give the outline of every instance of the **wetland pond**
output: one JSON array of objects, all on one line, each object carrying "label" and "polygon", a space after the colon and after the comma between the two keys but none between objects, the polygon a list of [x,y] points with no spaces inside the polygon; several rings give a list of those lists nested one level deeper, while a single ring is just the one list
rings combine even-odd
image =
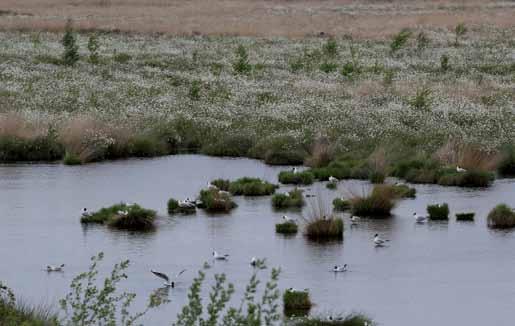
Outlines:
[{"label": "wetland pond", "polygon": [[[56,303],[67,293],[72,277],[88,269],[90,257],[101,251],[106,254],[100,268],[102,277],[121,259],[130,259],[129,278],[121,283],[123,288],[139,295],[134,306],[141,307],[152,292],[161,287],[162,282],[150,273],[150,269],[173,273],[185,268],[177,286],[169,291],[170,303],[150,312],[142,322],[146,325],[169,325],[186,302],[189,285],[205,261],[211,262],[212,249],[230,254],[230,260],[213,263],[207,278],[211,283],[214,273],[226,273],[229,281],[234,283],[240,295],[252,273],[249,263],[251,256],[266,258],[268,267],[281,267],[280,288],[308,288],[315,305],[312,314],[364,312],[381,325],[393,326],[402,325],[513,325],[513,308],[515,304],[515,232],[489,230],[486,225],[486,214],[500,202],[515,207],[515,179],[499,179],[488,189],[464,189],[431,185],[415,185],[418,198],[399,201],[391,218],[378,220],[363,219],[353,227],[345,214],[344,241],[322,244],[308,241],[300,231],[294,238],[275,234],[274,226],[285,212],[272,210],[270,196],[254,198],[235,197],[238,207],[229,214],[210,215],[201,210],[190,216],[167,216],[166,205],[168,198],[194,198],[208,182],[217,178],[234,179],[244,176],[258,177],[277,184],[277,173],[289,167],[272,167],[251,159],[225,159],[194,155],[178,155],[153,159],[106,162],[71,167],[58,164],[18,164],[0,165],[0,276],[21,298],[34,303]],[[95,210],[122,201],[130,201],[158,211],[157,229],[149,234],[117,231],[101,226],[82,226],[79,220],[82,207]],[[315,183],[305,192],[314,194],[330,207],[332,199],[344,193],[344,188],[360,192],[371,186],[366,181],[342,181],[336,190],[327,190],[324,183]],[[414,223],[413,212],[426,215],[426,204],[448,202],[451,212],[449,222]],[[457,222],[454,213],[476,211],[476,222]],[[387,247],[377,249],[371,241],[375,232],[391,241]],[[66,263],[64,273],[45,273],[45,265]],[[347,263],[350,271],[336,275],[330,271],[333,265]],[[263,272],[260,280],[265,281],[270,273]],[[287,212],[292,216],[299,216],[301,212]],[[279,193],[291,188],[282,186]]]}]

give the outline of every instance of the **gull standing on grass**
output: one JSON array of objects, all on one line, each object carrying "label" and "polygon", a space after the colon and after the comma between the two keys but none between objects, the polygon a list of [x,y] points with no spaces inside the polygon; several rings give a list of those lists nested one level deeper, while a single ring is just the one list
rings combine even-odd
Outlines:
[{"label": "gull standing on grass", "polygon": [[[165,281],[164,284],[167,287],[175,288],[175,282],[170,280],[170,278],[166,274],[159,272],[151,270],[151,274],[152,273]],[[184,269],[176,275],[174,277],[175,279],[179,277],[179,276],[187,270]]]}]

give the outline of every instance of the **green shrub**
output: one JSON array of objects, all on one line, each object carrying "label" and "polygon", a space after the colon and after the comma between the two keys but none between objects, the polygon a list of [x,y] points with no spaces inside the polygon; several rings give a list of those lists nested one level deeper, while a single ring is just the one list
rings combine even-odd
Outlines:
[{"label": "green shrub", "polygon": [[152,229],[154,226],[154,222],[156,215],[156,211],[148,209],[143,208],[136,204],[132,204],[134,205],[126,206],[126,214],[119,214],[119,213],[111,215],[107,221],[107,225],[114,228],[137,231],[139,230],[143,231]]},{"label": "green shrub", "polygon": [[475,213],[471,212],[469,213],[456,213],[456,217],[457,221],[474,221],[474,219]]},{"label": "green shrub", "polygon": [[228,191],[235,196],[242,196],[240,195],[249,196],[264,196],[273,194],[278,186],[262,180],[258,178],[243,177],[234,181],[230,182]]},{"label": "green shrub", "polygon": [[314,174],[308,171],[304,171],[295,173],[291,171],[281,171],[278,176],[278,178],[279,182],[284,184],[309,185],[313,183],[314,181]]},{"label": "green shrub", "polygon": [[199,80],[195,80],[191,82],[190,87],[188,93],[189,98],[196,101],[200,99],[201,87],[201,83]]},{"label": "green shrub", "polygon": [[335,198],[332,203],[335,210],[340,211],[345,211],[350,209],[351,207],[351,203],[349,200],[345,200],[341,198]]},{"label": "green shrub", "polygon": [[361,71],[360,70],[360,69],[354,62],[350,61],[344,64],[341,70],[341,75],[349,79],[353,79],[359,75]]},{"label": "green shrub", "polygon": [[165,155],[170,153],[169,152],[166,144],[156,138],[147,136],[140,135],[134,137],[129,140],[128,147],[129,156],[138,157],[152,157]]},{"label": "green shrub", "polygon": [[374,186],[372,192],[366,196],[355,196],[350,199],[351,205],[351,210],[352,214],[357,216],[380,217],[385,217],[390,216],[392,210],[395,205],[394,199],[397,197],[390,187],[378,186]]},{"label": "green shrub", "polygon": [[81,159],[76,155],[72,153],[68,152],[67,151],[63,159],[63,163],[66,165],[80,165],[83,163]]},{"label": "green shrub", "polygon": [[515,145],[511,144],[503,146],[501,151],[502,155],[502,159],[499,165],[498,170],[501,175],[506,176],[515,176]]},{"label": "green shrub", "polygon": [[459,23],[455,28],[455,46],[458,46],[459,44],[459,39],[464,36],[467,32],[467,29],[464,23]]},{"label": "green shrub", "polygon": [[394,35],[394,36],[391,43],[390,44],[390,49],[391,53],[394,53],[401,49],[407,42],[412,33],[408,30],[406,29],[402,29],[398,34]]},{"label": "green shrub", "polygon": [[493,228],[511,228],[515,227],[515,211],[511,208],[505,204],[499,204],[493,209],[489,213],[487,217],[487,223],[488,227]]},{"label": "green shrub", "polygon": [[277,209],[294,208],[300,208],[304,206],[305,202],[302,193],[304,192],[300,189],[296,188],[288,192],[288,195],[282,193],[278,194],[274,194],[272,198],[272,206]]},{"label": "green shrub", "polygon": [[201,190],[200,195],[200,200],[202,204],[202,208],[209,212],[223,212],[227,213],[228,212],[237,206],[228,193],[222,192],[216,189],[210,189],[206,190]]},{"label": "green shrub", "polygon": [[233,68],[235,73],[240,74],[248,74],[252,71],[252,66],[249,62],[248,56],[248,52],[247,51],[243,45],[239,45],[236,50],[236,60],[233,64]]},{"label": "green shrub", "polygon": [[307,314],[311,308],[312,305],[308,291],[298,291],[289,289],[284,292],[283,297],[283,306],[285,315],[287,316],[303,314]]},{"label": "green shrub", "polygon": [[251,157],[263,159],[267,164],[276,165],[298,165],[303,164],[305,158],[307,158],[309,154],[296,138],[289,136],[278,136],[274,137],[268,138],[262,140],[249,150],[249,154]]},{"label": "green shrub", "polygon": [[442,204],[428,205],[427,208],[429,219],[434,220],[447,220],[449,215],[449,208],[447,203]]},{"label": "green shrub", "polygon": [[330,217],[322,217],[309,220],[306,225],[304,233],[307,238],[311,240],[326,240],[343,239],[344,224],[342,219],[332,216]]},{"label": "green shrub", "polygon": [[294,234],[298,232],[298,227],[296,223],[292,222],[285,222],[283,223],[279,223],[275,225],[275,227],[276,233],[285,234]]},{"label": "green shrub", "polygon": [[76,37],[73,31],[72,25],[72,21],[68,19],[65,29],[65,33],[61,42],[64,48],[64,51],[62,55],[62,62],[67,65],[74,65],[79,59],[78,46],[76,43]]},{"label": "green shrub", "polygon": [[423,168],[427,166],[425,161],[416,159],[417,160],[402,160],[394,164],[393,169],[391,173],[391,175],[399,178],[405,178],[410,171],[413,170],[418,170]]}]

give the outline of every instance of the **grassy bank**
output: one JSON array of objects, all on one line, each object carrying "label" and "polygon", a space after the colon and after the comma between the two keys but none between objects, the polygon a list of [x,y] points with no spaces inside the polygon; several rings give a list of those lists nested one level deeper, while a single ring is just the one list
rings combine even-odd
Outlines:
[{"label": "grassy bank", "polygon": [[[97,34],[92,45],[91,34],[77,34],[78,61],[67,65],[60,42],[63,34],[7,32],[0,33],[0,57],[6,64],[0,75],[0,161],[49,160],[61,159],[68,153],[71,162],[86,162],[135,156],[146,157],[174,153],[185,150],[213,155],[256,157],[272,164],[295,164],[313,160],[314,146],[320,135],[326,138],[332,155],[349,154],[364,160],[379,146],[395,141],[396,152],[409,153],[411,157],[423,152],[427,157],[453,138],[492,151],[508,148],[515,138],[514,79],[515,63],[510,55],[514,46],[507,34],[513,30],[487,29],[476,27],[460,37],[459,46],[454,45],[454,30],[430,30],[412,29],[407,41],[400,44],[392,36],[382,40],[309,38],[300,40],[229,37],[178,37],[111,34]],[[380,166],[369,164],[373,171],[364,171],[358,164],[350,167],[353,177],[381,179]],[[510,169],[513,163],[505,162],[502,169]],[[443,68],[441,57],[449,58]],[[447,179],[446,184],[460,181]]]}]

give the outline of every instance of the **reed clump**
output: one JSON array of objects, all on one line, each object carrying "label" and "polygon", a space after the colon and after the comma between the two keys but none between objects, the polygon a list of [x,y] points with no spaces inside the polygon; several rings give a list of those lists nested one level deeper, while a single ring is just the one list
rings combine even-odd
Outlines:
[{"label": "reed clump", "polygon": [[272,198],[272,206],[277,209],[296,208],[300,208],[305,205],[305,201],[303,195],[303,190],[296,188],[286,193],[274,194]]},{"label": "reed clump", "polygon": [[487,217],[487,223],[488,227],[493,228],[497,228],[501,229],[506,228],[511,228],[515,227],[515,211],[510,207],[505,204],[499,204],[494,208],[490,211]]}]

